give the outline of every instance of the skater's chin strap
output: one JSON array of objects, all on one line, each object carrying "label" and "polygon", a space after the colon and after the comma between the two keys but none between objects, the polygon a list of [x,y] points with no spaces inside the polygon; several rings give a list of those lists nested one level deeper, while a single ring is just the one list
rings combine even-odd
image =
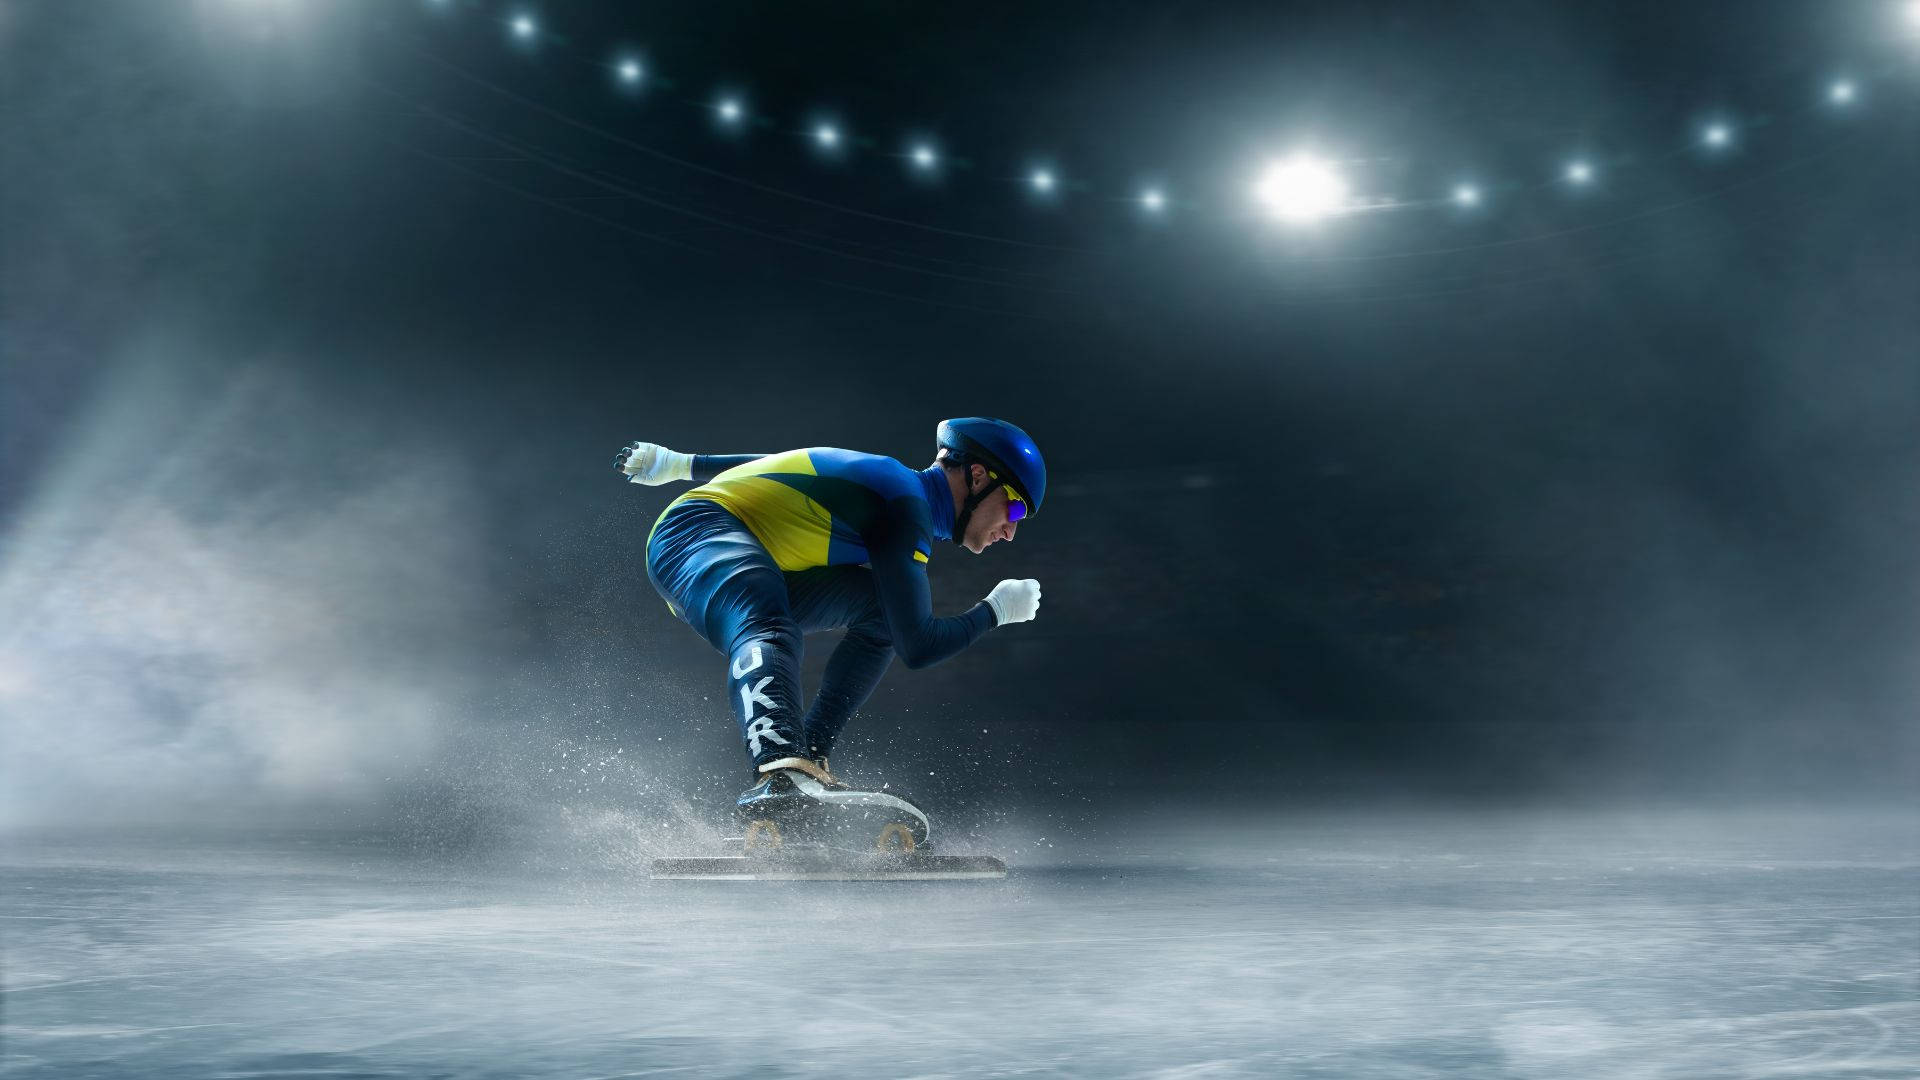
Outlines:
[{"label": "skater's chin strap", "polygon": [[[968,524],[975,510],[995,489],[995,477],[990,468],[987,472],[987,482],[979,493],[969,493],[956,516],[956,521],[950,540],[964,547],[964,538]],[[971,483],[971,466],[976,463],[962,458],[961,464],[967,475],[969,488]]]}]

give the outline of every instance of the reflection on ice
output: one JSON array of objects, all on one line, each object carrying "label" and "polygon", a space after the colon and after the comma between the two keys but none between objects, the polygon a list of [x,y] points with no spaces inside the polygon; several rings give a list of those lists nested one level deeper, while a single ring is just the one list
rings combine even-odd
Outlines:
[{"label": "reflection on ice", "polygon": [[424,861],[413,850],[359,837],[261,835],[187,841],[15,838],[6,851],[5,1071],[11,1076],[607,1076],[678,1070],[694,1075],[943,1074],[1655,1077],[1913,1074],[1920,1069],[1920,990],[1915,829],[1909,815],[1803,817],[1782,814],[1320,819],[1234,833],[1200,822],[1116,831],[1053,866],[1019,861],[1005,883],[793,884],[650,882],[614,850],[516,872],[510,860]]}]

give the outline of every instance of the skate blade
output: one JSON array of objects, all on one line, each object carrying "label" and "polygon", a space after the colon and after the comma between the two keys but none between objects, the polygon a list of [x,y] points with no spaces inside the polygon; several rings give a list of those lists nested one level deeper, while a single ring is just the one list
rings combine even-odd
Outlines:
[{"label": "skate blade", "polygon": [[1004,879],[1008,874],[1003,860],[989,856],[957,855],[887,854],[856,855],[848,853],[795,851],[774,855],[654,859],[649,877],[656,880],[830,881],[971,880]]}]

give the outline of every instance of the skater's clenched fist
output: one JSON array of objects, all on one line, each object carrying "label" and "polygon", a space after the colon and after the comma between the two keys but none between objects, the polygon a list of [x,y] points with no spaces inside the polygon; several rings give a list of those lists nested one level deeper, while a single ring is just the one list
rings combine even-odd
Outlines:
[{"label": "skater's clenched fist", "polygon": [[986,601],[994,612],[997,625],[1028,621],[1036,616],[1041,596],[1040,583],[1034,579],[1006,579],[997,584],[986,597]]},{"label": "skater's clenched fist", "polygon": [[676,452],[657,444],[645,442],[636,442],[624,447],[616,458],[616,465],[632,482],[652,486],[690,479],[693,455]]}]

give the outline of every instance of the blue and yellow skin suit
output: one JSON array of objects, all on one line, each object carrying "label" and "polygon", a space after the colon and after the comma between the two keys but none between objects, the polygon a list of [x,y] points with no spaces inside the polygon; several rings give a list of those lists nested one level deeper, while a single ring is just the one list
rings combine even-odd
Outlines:
[{"label": "blue and yellow skin suit", "polygon": [[[811,448],[770,455],[695,455],[692,468],[697,486],[669,504],[648,535],[648,576],[671,610],[729,659],[729,699],[755,766],[788,756],[824,758],[851,714],[867,700],[896,653],[912,668],[924,667],[956,654],[996,624],[992,608],[983,601],[957,616],[935,617],[926,570],[934,540],[950,539],[955,517],[951,492],[941,466],[916,472],[891,458],[831,448]],[[840,627],[849,631],[831,655],[811,709],[802,714],[799,669],[803,634]]]}]

